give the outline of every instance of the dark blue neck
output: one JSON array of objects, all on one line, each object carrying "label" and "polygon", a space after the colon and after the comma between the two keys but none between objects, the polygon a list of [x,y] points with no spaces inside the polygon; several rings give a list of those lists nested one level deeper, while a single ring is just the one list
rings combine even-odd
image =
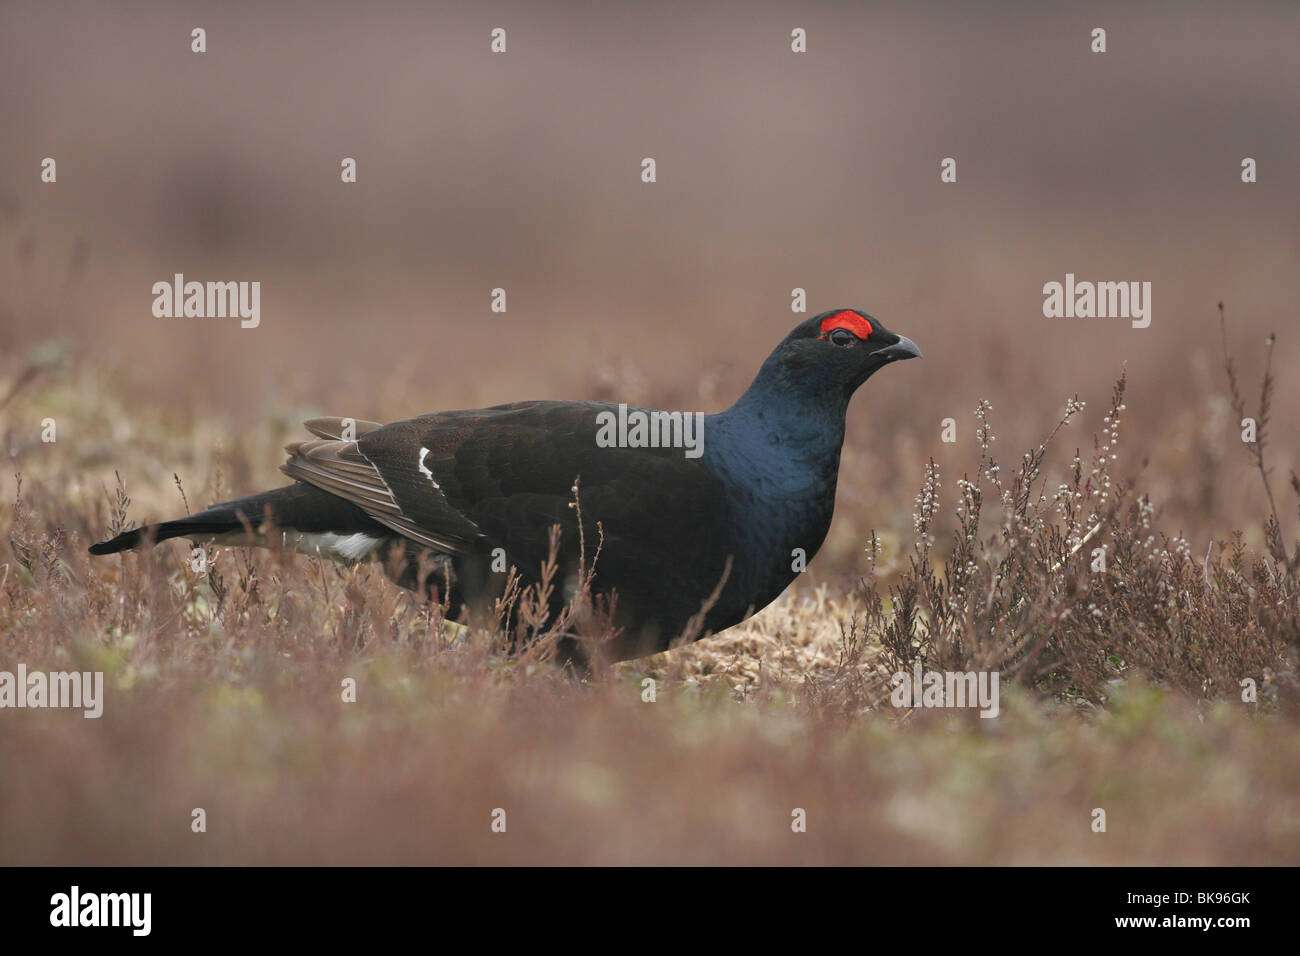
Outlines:
[{"label": "dark blue neck", "polygon": [[715,442],[724,462],[737,468],[741,463],[730,459],[739,454],[753,463],[755,473],[771,480],[770,489],[784,497],[800,497],[801,487],[814,496],[833,494],[844,435],[848,398],[839,389],[827,390],[823,382],[811,381],[807,375],[793,374],[774,355],[765,362],[754,382],[730,409],[706,419],[704,456],[708,457],[710,440]]},{"label": "dark blue neck", "polygon": [[777,596],[796,577],[794,549],[801,549],[806,560],[813,559],[831,524],[845,420],[846,401],[808,395],[782,387],[787,383],[761,372],[752,386],[729,410],[705,418],[703,463],[731,489],[725,519],[731,527],[734,539],[747,545],[735,556],[733,583],[736,593],[760,598],[759,608]]}]

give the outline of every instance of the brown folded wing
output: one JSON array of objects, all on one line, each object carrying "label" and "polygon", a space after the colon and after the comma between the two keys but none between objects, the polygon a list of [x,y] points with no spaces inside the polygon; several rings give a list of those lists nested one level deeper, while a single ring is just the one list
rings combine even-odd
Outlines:
[{"label": "brown folded wing", "polygon": [[[441,553],[461,553],[467,550],[468,542],[461,534],[442,535],[417,525],[403,512],[377,469],[359,450],[356,441],[345,441],[328,436],[343,433],[342,419],[312,419],[307,425],[313,433],[326,436],[320,439],[293,443],[285,447],[289,457],[281,469],[285,474],[352,502],[377,521],[401,535]],[[374,423],[355,421],[356,434],[361,435],[380,427]]]}]

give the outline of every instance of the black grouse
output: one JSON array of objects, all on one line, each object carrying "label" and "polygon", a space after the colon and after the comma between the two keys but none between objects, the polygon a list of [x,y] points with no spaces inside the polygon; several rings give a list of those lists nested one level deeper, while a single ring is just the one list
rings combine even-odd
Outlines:
[{"label": "black grouse", "polygon": [[[888,362],[921,356],[916,344],[855,309],[822,313],[799,324],[767,358],[752,384],[730,409],[717,414],[670,413],[597,402],[534,401],[424,415],[384,425],[345,418],[318,418],[304,424],[318,439],[291,444],[283,468],[293,485],[212,506],[192,516],[132,530],[89,548],[100,556],[175,537],[237,545],[285,544],[351,563],[375,557],[396,571],[398,583],[449,604],[449,616],[491,604],[514,566],[524,585],[536,582],[551,551],[551,528],[560,527],[552,611],[560,610],[581,574],[583,544],[590,567],[600,531],[603,540],[590,585],[613,621],[615,635],[597,651],[608,662],[634,658],[735,625],[773,601],[798,574],[800,552],[809,561],[819,549],[831,524],[848,403],[856,389]],[[582,660],[585,652],[570,638],[561,654]]]}]

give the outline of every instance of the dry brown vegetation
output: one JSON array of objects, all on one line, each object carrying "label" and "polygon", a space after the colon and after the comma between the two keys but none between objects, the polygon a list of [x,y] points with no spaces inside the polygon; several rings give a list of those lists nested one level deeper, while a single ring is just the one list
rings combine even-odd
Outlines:
[{"label": "dry brown vegetation", "polygon": [[[1089,454],[1061,454],[1061,435],[1090,413],[1073,398],[1053,434],[1005,471],[996,459],[991,408],[978,405],[972,470],[955,482],[930,462],[916,501],[911,545],[890,547],[873,535],[857,564],[793,592],[745,625],[692,646],[581,678],[548,663],[537,646],[517,654],[499,629],[455,627],[369,566],[347,569],[299,555],[210,548],[207,572],[195,573],[181,544],[92,561],[86,544],[143,517],[124,480],[101,484],[33,437],[30,422],[49,412],[89,433],[108,428],[117,410],[89,369],[39,356],[11,365],[1,414],[16,479],[1,525],[0,622],[5,666],[104,671],[109,697],[98,721],[59,711],[0,711],[0,855],[5,863],[464,862],[1011,862],[1282,863],[1300,859],[1300,742],[1295,672],[1300,633],[1295,544],[1285,545],[1282,515],[1267,514],[1262,534],[1239,532],[1196,555],[1184,537],[1163,531],[1139,481],[1122,480],[1125,380],[1116,385]],[[940,670],[997,669],[1004,675],[1000,717],[893,709],[888,677],[917,658]],[[260,456],[285,437],[283,425],[267,424],[267,435],[244,435],[240,453],[215,452],[204,489],[187,493],[175,478],[167,511],[222,497],[233,474],[264,471]],[[181,432],[135,417],[131,440],[115,443],[117,473],[152,475]],[[1090,832],[1093,808],[1107,809],[1108,833]],[[808,833],[790,832],[793,808],[808,811]],[[190,832],[192,808],[207,811],[208,832]],[[357,703],[341,701],[342,678],[357,679]],[[494,809],[507,810],[507,834],[490,832]],[[1257,682],[1257,702],[1242,703],[1241,679]],[[194,422],[193,444],[214,440],[207,424]],[[1268,428],[1245,454],[1268,455]],[[655,702],[643,700],[645,676],[657,680]],[[1095,548],[1105,548],[1106,572],[1094,572]],[[554,622],[530,621],[534,637]]]}]

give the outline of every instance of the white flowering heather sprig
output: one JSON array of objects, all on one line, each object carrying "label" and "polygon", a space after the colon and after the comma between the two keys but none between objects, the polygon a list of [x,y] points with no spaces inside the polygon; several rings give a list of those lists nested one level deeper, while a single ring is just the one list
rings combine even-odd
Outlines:
[{"label": "white flowering heather sprig", "polygon": [[1068,545],[1072,549],[1080,545],[1081,537],[1081,529],[1078,518],[1085,504],[1085,495],[1083,490],[1083,460],[1076,452],[1071,464],[1072,485],[1061,484],[1057,494],[1058,508],[1066,522],[1066,530],[1064,536]]},{"label": "white flowering heather sprig", "polygon": [[955,515],[959,521],[965,522],[968,512],[973,513],[980,500],[980,492],[977,484],[964,476],[956,481],[959,498],[954,510]]},{"label": "white flowering heather sprig", "polygon": [[1157,588],[1162,598],[1168,602],[1172,611],[1177,611],[1177,598],[1183,587],[1179,571],[1180,567],[1195,566],[1190,543],[1182,535],[1178,534],[1164,539],[1164,545],[1152,557],[1159,570],[1157,577]]},{"label": "white flowering heather sprig", "polygon": [[877,571],[878,561],[881,550],[882,543],[877,533],[873,529],[864,552],[868,555],[869,571],[870,580],[873,582],[877,579]]},{"label": "white flowering heather sprig", "polygon": [[1008,540],[1017,537],[1030,539],[1046,527],[1047,519],[1046,511],[1054,501],[1063,515],[1068,521],[1073,509],[1063,502],[1060,492],[1050,498],[1045,489],[1039,491],[1035,500],[1032,486],[1040,477],[1048,447],[1058,432],[1087,406],[1074,395],[1067,399],[1064,412],[1045,439],[1033,450],[1024,454],[1012,489],[1003,492],[1004,534]]},{"label": "white flowering heather sprig", "polygon": [[996,440],[988,418],[993,406],[986,398],[978,403],[974,413],[977,422],[976,436],[980,449],[980,466],[982,475],[992,486],[998,490],[1005,504],[1005,496],[1000,476],[1000,466],[989,454],[991,444]]},{"label": "white flowering heather sprig", "polygon": [[927,544],[932,543],[930,528],[932,522],[939,509],[938,489],[940,488],[939,471],[936,463],[932,457],[927,464],[925,476],[921,490],[915,498],[914,527],[916,534],[925,540]]},{"label": "white flowering heather sprig", "polygon": [[1115,450],[1119,441],[1119,430],[1122,414],[1127,407],[1122,400],[1126,385],[1126,375],[1122,374],[1113,392],[1110,412],[1103,419],[1103,426],[1100,439],[1095,439],[1095,456],[1090,479],[1090,494],[1092,510],[1087,523],[1092,524],[1099,520],[1110,503],[1113,489],[1109,463],[1118,459]]},{"label": "white flowering heather sprig", "polygon": [[[1027,452],[1022,463],[1022,472],[1027,482],[1031,482],[1038,477],[1049,445],[1061,429],[1070,422],[1072,418],[1084,410],[1087,403],[1079,399],[1077,395],[1067,399],[1064,412],[1044,441],[1040,443],[1034,453]],[[1040,501],[1047,502],[1046,495],[1041,495]],[[1081,464],[1076,456],[1075,462],[1077,466]]]},{"label": "white flowering heather sprig", "polygon": [[988,415],[993,406],[989,400],[981,399],[973,413],[978,422],[976,436],[982,452],[988,452],[990,444],[995,440],[988,422]]}]

